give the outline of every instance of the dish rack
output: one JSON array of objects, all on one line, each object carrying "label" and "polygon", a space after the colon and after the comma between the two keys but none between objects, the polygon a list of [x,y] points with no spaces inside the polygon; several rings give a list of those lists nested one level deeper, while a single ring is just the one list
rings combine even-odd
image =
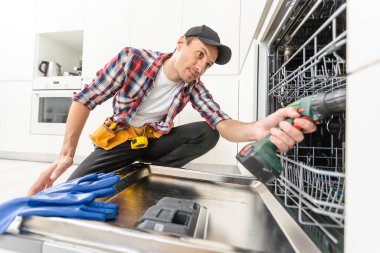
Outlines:
[{"label": "dish rack", "polygon": [[[301,98],[322,92],[334,90],[346,86],[346,55],[345,50],[347,33],[345,29],[345,18],[346,2],[336,0],[325,0],[303,1],[290,1],[291,7],[281,24],[281,28],[269,45],[268,102],[267,112],[271,113]],[[324,120],[315,133],[305,136],[305,140],[288,153],[279,155],[284,170],[278,179],[268,186],[287,209],[322,250],[327,252],[341,251],[343,247],[345,172],[344,154],[345,114],[341,113]]]}]

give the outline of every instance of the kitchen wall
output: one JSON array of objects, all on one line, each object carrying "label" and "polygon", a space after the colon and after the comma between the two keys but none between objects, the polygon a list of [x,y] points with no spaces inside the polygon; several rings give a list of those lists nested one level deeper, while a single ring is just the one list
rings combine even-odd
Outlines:
[{"label": "kitchen wall", "polygon": [[377,119],[378,111],[380,105],[379,100],[380,88],[379,84],[380,62],[380,54],[379,45],[380,35],[377,31],[380,24],[380,18],[379,14],[380,2],[376,1],[360,1],[348,0],[347,5],[347,62],[347,70],[349,74],[347,78],[347,108],[346,131],[346,205],[345,214],[346,218],[345,231],[345,252],[349,253],[360,252],[372,252],[379,251],[378,232],[380,225],[380,221],[378,217],[380,206],[377,187],[380,176],[378,157],[378,146],[380,139],[378,131]]},{"label": "kitchen wall", "polygon": [[[110,1],[100,0],[31,0],[15,0],[3,7],[5,15],[0,16],[0,31],[5,35],[0,44],[1,57],[0,62],[0,94],[4,94],[0,102],[2,120],[0,126],[0,157],[7,158],[46,160],[53,160],[59,152],[63,141],[63,135],[39,135],[30,133],[31,85],[33,80],[38,74],[37,68],[43,48],[39,48],[38,34],[74,31],[83,30],[83,72],[84,84],[90,82],[97,70],[101,68],[121,49],[126,46],[151,49],[166,52],[172,51],[178,38],[189,28],[196,25],[206,24],[214,28],[219,34],[223,42],[232,48],[233,54],[229,64],[221,66],[217,65],[208,71],[203,80],[221,106],[232,118],[247,121],[256,120],[255,80],[257,45],[252,39],[257,29],[264,8],[268,1],[194,0],[114,0]],[[80,160],[91,152],[93,146],[88,137],[95,130],[105,117],[113,113],[110,100],[93,110],[83,131],[77,151],[77,155]],[[238,150],[238,145],[227,141],[221,138],[217,146],[207,154],[193,162],[224,165],[236,165],[235,155]],[[175,120],[175,124],[184,124],[202,119],[190,105]]]}]

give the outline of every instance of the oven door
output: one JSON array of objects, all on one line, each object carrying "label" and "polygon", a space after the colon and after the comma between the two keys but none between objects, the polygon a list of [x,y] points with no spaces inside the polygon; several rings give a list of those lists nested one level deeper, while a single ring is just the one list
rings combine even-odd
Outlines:
[{"label": "oven door", "polygon": [[78,92],[77,90],[40,90],[36,91],[33,91],[32,96],[31,129],[31,133],[35,134],[64,135],[67,117],[72,101],[72,96]]}]

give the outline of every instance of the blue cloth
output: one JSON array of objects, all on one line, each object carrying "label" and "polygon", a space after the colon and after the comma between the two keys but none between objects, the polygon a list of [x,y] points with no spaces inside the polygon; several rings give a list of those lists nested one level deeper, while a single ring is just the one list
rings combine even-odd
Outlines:
[{"label": "blue cloth", "polygon": [[4,233],[16,216],[30,216],[34,215],[41,216],[51,216],[58,217],[75,218],[104,221],[108,219],[114,219],[117,215],[118,205],[114,203],[108,203],[96,202],[95,199],[116,193],[116,189],[112,187],[121,179],[113,173],[106,174],[92,174],[51,187],[33,196],[14,199],[6,202],[0,205],[0,234]]}]

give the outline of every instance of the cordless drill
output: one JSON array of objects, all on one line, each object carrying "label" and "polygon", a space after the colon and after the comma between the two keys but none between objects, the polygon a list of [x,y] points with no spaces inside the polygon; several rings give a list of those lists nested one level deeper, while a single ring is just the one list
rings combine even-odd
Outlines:
[{"label": "cordless drill", "polygon": [[[271,181],[279,176],[283,169],[279,158],[276,153],[277,147],[269,140],[270,134],[269,134],[261,140],[256,142],[253,142],[245,146],[236,156],[237,160],[253,175],[264,184]],[[298,100],[288,105],[289,106],[295,107],[300,114],[302,118],[310,120],[316,124],[320,124],[320,120],[326,118],[335,113],[345,111],[346,93],[346,89],[344,88],[332,91],[313,95]],[[294,119],[289,118],[285,120],[294,126]]]}]

